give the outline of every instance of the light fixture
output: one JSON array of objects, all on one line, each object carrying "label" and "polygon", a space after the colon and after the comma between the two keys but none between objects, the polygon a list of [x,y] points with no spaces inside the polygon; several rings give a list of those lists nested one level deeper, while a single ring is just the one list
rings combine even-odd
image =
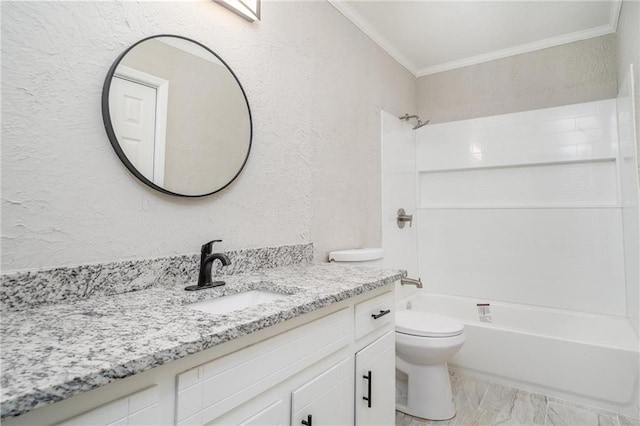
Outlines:
[{"label": "light fixture", "polygon": [[251,22],[254,22],[260,20],[260,0],[213,0],[230,10],[248,20]]}]

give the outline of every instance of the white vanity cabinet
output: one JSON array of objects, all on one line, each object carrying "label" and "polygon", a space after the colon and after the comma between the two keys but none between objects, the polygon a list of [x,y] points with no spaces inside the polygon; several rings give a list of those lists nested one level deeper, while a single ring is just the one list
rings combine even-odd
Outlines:
[{"label": "white vanity cabinet", "polygon": [[[195,425],[232,425],[247,424],[308,426],[350,425],[393,425],[395,420],[395,363],[394,298],[391,290],[357,302],[349,307],[245,349],[177,375],[176,423],[180,426]],[[372,379],[362,379],[366,375]]]},{"label": "white vanity cabinet", "polygon": [[[281,323],[232,340],[226,343],[28,413],[18,417],[3,419],[3,426],[34,425],[85,425],[120,426],[155,425],[168,426],[207,425],[316,426],[393,424],[395,416],[395,360],[393,285],[385,286]],[[370,370],[372,375],[371,391],[363,378]],[[371,397],[372,407],[362,397]]]},{"label": "white vanity cabinet", "polygon": [[159,424],[158,395],[158,388],[155,386],[149,388],[110,402],[92,410],[86,412],[67,420],[57,423],[56,426],[79,426],[98,425],[121,426],[153,426]]},{"label": "white vanity cabinet", "polygon": [[[283,426],[288,425],[288,417],[286,409],[286,404],[284,400],[277,400],[277,401],[246,419],[237,423],[240,426],[266,426],[264,425]],[[236,424],[234,423],[226,423],[229,424]]]},{"label": "white vanity cabinet", "polygon": [[395,421],[395,341],[394,316],[395,312],[393,292],[388,292],[355,305],[355,336],[358,350],[355,354],[355,424],[359,426],[382,425],[393,425]]},{"label": "white vanity cabinet", "polygon": [[[347,349],[352,341],[353,316],[350,310],[346,308],[322,318],[218,359],[191,369],[177,376],[176,422],[179,426],[190,425],[205,425],[229,413],[267,391],[274,395],[274,400],[290,398],[277,397],[283,393],[290,394],[297,382],[313,379],[315,371],[312,367],[329,357],[341,353],[345,358],[348,353]],[[327,371],[334,373],[317,377],[317,383],[325,383],[327,378],[334,379],[341,373],[340,381],[345,377],[344,369],[337,366]],[[305,400],[310,398],[316,386],[310,383],[307,388],[301,387],[298,399]],[[255,414],[252,406],[232,414],[234,418],[250,417]],[[289,382],[288,389],[281,389],[282,382]],[[236,421],[229,418],[224,423]]]},{"label": "white vanity cabinet", "polygon": [[353,381],[351,377],[351,357],[349,357],[299,388],[293,391],[291,395],[291,425],[317,426],[322,425],[347,425],[351,423],[352,415],[352,397]]},{"label": "white vanity cabinet", "polygon": [[234,409],[210,421],[207,425],[253,425],[268,426],[303,425],[329,425],[340,426],[353,424],[353,357],[345,353],[338,357],[332,356],[320,363],[248,401]]},{"label": "white vanity cabinet", "polygon": [[395,421],[395,334],[391,331],[386,334],[357,353],[355,357],[356,390],[355,397],[355,415],[356,425],[366,426],[375,425],[393,425]]}]

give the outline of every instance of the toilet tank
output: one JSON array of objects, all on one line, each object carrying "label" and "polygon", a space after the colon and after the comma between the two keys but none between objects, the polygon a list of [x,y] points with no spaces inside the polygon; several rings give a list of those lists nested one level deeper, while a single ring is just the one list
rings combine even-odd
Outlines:
[{"label": "toilet tank", "polygon": [[359,264],[363,266],[376,266],[383,267],[384,250],[381,248],[359,248],[357,249],[337,250],[329,253],[329,262],[344,263]]}]

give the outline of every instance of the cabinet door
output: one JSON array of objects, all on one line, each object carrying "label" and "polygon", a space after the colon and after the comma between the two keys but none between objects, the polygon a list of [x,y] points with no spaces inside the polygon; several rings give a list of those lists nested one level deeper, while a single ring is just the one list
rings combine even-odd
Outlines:
[{"label": "cabinet door", "polygon": [[356,425],[366,426],[375,425],[395,425],[395,334],[391,331],[356,353],[356,388],[355,403]]},{"label": "cabinet door", "polygon": [[310,426],[341,426],[352,424],[353,420],[350,408],[352,401],[353,383],[349,366],[352,361],[349,357],[338,364],[316,377],[301,387],[292,392],[292,409],[291,426],[305,425]]},{"label": "cabinet door", "polygon": [[262,426],[266,425],[273,426],[285,426],[288,422],[288,414],[283,400],[279,400],[256,413],[245,420],[237,424],[240,426]]}]

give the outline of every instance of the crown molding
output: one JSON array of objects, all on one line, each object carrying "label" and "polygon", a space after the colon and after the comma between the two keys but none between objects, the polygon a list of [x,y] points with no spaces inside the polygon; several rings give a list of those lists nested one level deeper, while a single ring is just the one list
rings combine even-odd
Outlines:
[{"label": "crown molding", "polygon": [[612,33],[617,31],[618,23],[622,5],[622,0],[611,0],[611,4],[609,20],[609,26],[613,29]]},{"label": "crown molding", "polygon": [[616,32],[622,4],[622,0],[611,0],[608,24],[534,42],[461,59],[418,69],[416,65],[404,55],[400,51],[394,44],[390,42],[372,26],[344,0],[327,0],[333,6],[407,70],[417,77],[424,76],[491,61],[543,49],[610,34]]},{"label": "crown molding", "polygon": [[349,20],[357,27],[369,37],[402,66],[415,76],[417,76],[417,67],[390,42],[383,36],[349,5],[343,0],[328,0],[328,2],[344,15]]},{"label": "crown molding", "polygon": [[417,78],[424,76],[482,63],[548,48],[610,34],[616,32],[609,24],[605,25],[546,39],[520,45],[514,47],[490,52],[483,54],[419,69],[416,74]]}]

